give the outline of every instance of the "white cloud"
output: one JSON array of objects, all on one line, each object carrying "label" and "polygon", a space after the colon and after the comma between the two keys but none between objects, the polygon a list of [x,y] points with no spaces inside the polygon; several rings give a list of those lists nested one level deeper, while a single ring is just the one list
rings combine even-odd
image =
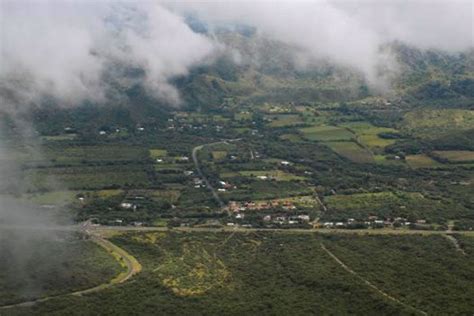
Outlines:
[{"label": "white cloud", "polygon": [[262,34],[306,49],[314,58],[329,58],[339,63],[355,67],[363,71],[369,80],[376,81],[376,70],[379,63],[391,61],[385,53],[381,53],[379,49],[382,44],[396,40],[424,49],[439,49],[453,52],[474,47],[473,34],[473,25],[474,5],[472,0],[354,0],[276,1],[241,1],[237,0],[198,2],[184,0],[178,2],[166,1],[167,6],[176,11],[196,14],[212,25],[227,23],[243,23],[255,26]]},{"label": "white cloud", "polygon": [[114,61],[133,66],[141,66],[145,72],[144,85],[151,94],[175,102],[179,102],[179,94],[169,82],[175,76],[186,75],[190,67],[207,61],[219,45],[209,38],[193,32],[184,22],[183,17],[186,12],[193,12],[210,24],[241,23],[255,26],[261,34],[302,48],[313,58],[329,58],[337,62],[362,70],[372,82],[377,82],[377,65],[382,62],[386,64],[391,62],[390,56],[382,55],[379,50],[380,45],[388,41],[398,40],[422,48],[434,48],[452,51],[459,51],[473,46],[473,0],[377,0],[255,1],[164,1],[158,2],[146,1],[0,0],[1,53],[0,68],[0,95],[6,104],[8,93],[14,91],[18,102],[27,102],[45,94],[53,95],[67,105],[86,99],[101,100],[104,96],[103,69]]},{"label": "white cloud", "polygon": [[191,31],[181,17],[170,12],[159,5],[151,2],[125,2],[51,1],[2,0],[0,10],[1,41],[0,86],[2,93],[14,91],[18,101],[27,102],[43,95],[52,95],[65,104],[73,104],[85,99],[100,100],[104,98],[104,90],[102,76],[105,65],[113,60],[135,66],[143,66],[145,70],[145,85],[155,96],[178,102],[178,94],[167,81],[175,76],[186,74],[189,68],[205,59],[214,50],[214,43],[207,38]]}]

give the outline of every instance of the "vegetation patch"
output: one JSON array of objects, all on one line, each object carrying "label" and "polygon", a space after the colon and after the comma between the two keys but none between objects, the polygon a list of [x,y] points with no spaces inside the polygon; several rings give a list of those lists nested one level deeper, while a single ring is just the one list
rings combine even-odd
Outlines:
[{"label": "vegetation patch", "polygon": [[357,144],[353,142],[343,141],[345,142],[326,142],[325,144],[337,153],[342,156],[354,162],[361,163],[370,163],[374,162],[374,160],[371,152]]},{"label": "vegetation patch", "polygon": [[[119,264],[106,252],[100,247],[89,241],[84,241],[78,236],[67,234],[36,232],[29,231],[28,233],[17,231],[0,231],[0,246],[2,250],[0,258],[0,305],[6,305],[47,296],[64,294],[79,290],[90,288],[102,283],[106,283],[121,271]],[[14,241],[15,248],[6,246]]]},{"label": "vegetation patch", "polygon": [[468,216],[469,211],[461,206],[450,201],[440,200],[436,200],[425,197],[420,193],[410,192],[379,192],[375,193],[365,193],[346,195],[336,195],[325,197],[324,200],[328,208],[328,212],[324,215],[326,219],[337,220],[345,220],[352,218],[359,220],[366,220],[371,216],[376,216],[380,219],[384,219],[400,217],[404,218],[413,223],[419,220],[427,220],[428,222],[445,223],[450,219]]},{"label": "vegetation patch", "polygon": [[54,191],[50,192],[40,192],[36,193],[28,194],[24,196],[25,199],[35,204],[42,205],[49,205],[64,206],[77,200],[76,196],[80,192],[76,191]]},{"label": "vegetation patch", "polygon": [[[352,269],[360,276],[404,303],[424,311],[429,315],[439,314],[454,315],[468,314],[474,310],[474,301],[470,298],[474,297],[474,288],[472,284],[474,276],[474,268],[471,263],[474,258],[471,252],[466,257],[457,250],[449,240],[440,236],[340,236],[332,236],[324,243],[338,258]],[[465,237],[461,240],[472,245],[474,239]]]},{"label": "vegetation patch", "polygon": [[435,156],[453,163],[466,162],[474,162],[474,151],[460,150],[456,151],[452,150],[454,151],[434,151],[433,153]]},{"label": "vegetation patch", "polygon": [[150,149],[149,152],[150,157],[153,159],[157,159],[162,158],[167,156],[168,154],[167,150],[163,149]]},{"label": "vegetation patch", "polygon": [[122,161],[131,161],[142,160],[147,157],[146,150],[138,146],[105,145],[97,146],[99,145],[83,145],[79,146],[50,146],[45,148],[45,156],[56,164],[79,164],[89,162]]},{"label": "vegetation patch", "polygon": [[407,155],[405,159],[408,165],[413,168],[431,168],[442,167],[443,165],[425,154],[418,154],[416,155]]},{"label": "vegetation patch", "polygon": [[354,138],[354,134],[346,129],[341,127],[331,126],[313,126],[315,127],[302,128],[300,130],[305,138],[312,141],[345,141],[350,140]]},{"label": "vegetation patch", "polygon": [[303,121],[302,121],[300,116],[296,114],[289,114],[285,115],[281,114],[279,115],[269,115],[265,116],[266,119],[271,121],[268,125],[268,126],[273,127],[285,127],[299,125],[303,124]]},{"label": "vegetation patch", "polygon": [[121,187],[146,186],[150,183],[145,170],[140,166],[127,166],[127,168],[116,166],[103,166],[101,167],[91,167],[57,168],[38,169],[26,170],[25,176],[29,183],[32,190],[54,190],[61,185],[65,185],[70,189],[77,190],[100,189],[117,186]]},{"label": "vegetation patch", "polygon": [[190,243],[184,243],[181,250],[177,253],[166,253],[164,260],[154,271],[158,274],[164,286],[172,290],[173,293],[178,296],[190,296],[203,295],[208,291],[216,287],[223,287],[231,275],[222,261],[215,254],[211,254],[204,248],[198,244]]},{"label": "vegetation patch", "polygon": [[452,109],[441,109],[437,110],[427,109],[417,110],[409,112],[404,115],[402,126],[405,129],[409,132],[415,135],[427,138],[434,138],[454,131],[458,131],[470,129],[474,126],[474,111],[470,110]]},{"label": "vegetation patch", "polygon": [[287,140],[291,142],[299,142],[303,141],[303,140],[300,135],[296,134],[284,134],[279,136],[279,138],[282,140]]},{"label": "vegetation patch", "polygon": [[239,171],[234,173],[233,172],[227,173],[222,173],[220,177],[225,178],[233,177],[237,175],[245,177],[254,178],[261,180],[289,181],[297,181],[304,180],[306,177],[299,176],[280,170],[247,170],[243,171]]},{"label": "vegetation patch", "polygon": [[212,151],[212,159],[216,161],[218,161],[222,160],[226,158],[228,153],[227,151]]},{"label": "vegetation patch", "polygon": [[396,134],[398,131],[392,128],[378,127],[374,126],[367,122],[355,122],[351,123],[348,123],[341,125],[348,128],[356,133],[358,140],[367,146],[372,149],[382,149],[389,145],[393,144],[397,140],[393,138],[382,137],[381,135],[389,135]]}]

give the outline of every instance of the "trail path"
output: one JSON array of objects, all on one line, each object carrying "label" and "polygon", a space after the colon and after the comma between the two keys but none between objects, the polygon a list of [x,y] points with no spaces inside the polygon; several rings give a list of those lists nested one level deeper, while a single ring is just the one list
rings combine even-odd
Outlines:
[{"label": "trail path", "polygon": [[333,253],[328,249],[327,249],[322,242],[320,245],[323,250],[335,261],[345,270],[359,279],[365,283],[369,287],[375,291],[379,294],[392,301],[416,312],[423,315],[427,315],[427,313],[415,307],[409,305],[405,303],[385,292],[350,268],[350,267],[345,264]]},{"label": "trail path", "polygon": [[461,253],[461,254],[465,256],[467,255],[466,253],[459,243],[459,242],[457,239],[454,235],[450,233],[447,233],[442,236],[444,236],[454,245],[455,249]]}]

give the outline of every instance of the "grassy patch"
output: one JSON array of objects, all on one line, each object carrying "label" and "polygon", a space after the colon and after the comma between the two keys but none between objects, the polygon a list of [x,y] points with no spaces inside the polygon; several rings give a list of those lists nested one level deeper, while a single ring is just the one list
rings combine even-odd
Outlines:
[{"label": "grassy patch", "polygon": [[425,154],[419,154],[415,155],[410,155],[406,156],[406,161],[410,167],[415,168],[434,168],[443,166],[442,164],[434,160],[430,157]]},{"label": "grassy patch", "polygon": [[223,287],[231,275],[222,261],[214,255],[209,253],[202,245],[191,243],[184,243],[179,251],[174,251],[166,252],[165,257],[157,268],[153,270],[161,280],[162,284],[173,292],[176,296],[195,296],[202,295],[216,287]]},{"label": "grassy patch", "polygon": [[167,150],[163,149],[150,149],[149,152],[149,154],[152,159],[156,159],[166,157],[168,154]]},{"label": "grassy patch", "polygon": [[221,178],[227,178],[236,176],[237,175],[252,178],[267,177],[267,179],[261,179],[264,180],[288,181],[294,181],[303,180],[306,178],[299,176],[279,170],[264,170],[266,171],[258,170],[248,170],[246,171],[230,172],[221,174]]},{"label": "grassy patch", "polygon": [[371,152],[361,147],[357,144],[353,142],[328,142],[325,144],[337,153],[346,158],[352,161],[359,163],[372,163],[374,160]]},{"label": "grassy patch", "polygon": [[460,150],[462,151],[434,151],[433,154],[442,159],[446,159],[450,162],[458,163],[459,162],[469,162],[473,161],[474,163],[474,151],[466,151]]},{"label": "grassy patch", "polygon": [[373,149],[383,148],[394,143],[397,140],[393,139],[386,139],[379,136],[379,134],[384,133],[395,133],[398,131],[392,128],[376,127],[369,123],[365,122],[354,122],[352,123],[347,123],[343,125],[356,133],[358,137],[360,142],[361,142],[370,148]]},{"label": "grassy patch", "polygon": [[61,134],[63,135],[47,136],[41,136],[42,139],[46,141],[68,141],[73,140],[78,136],[75,134]]},{"label": "grassy patch", "polygon": [[99,146],[93,145],[86,146],[62,146],[46,147],[44,154],[45,156],[56,164],[76,164],[88,162],[119,161],[141,160],[147,158],[146,150],[137,146],[104,145]]},{"label": "grassy patch", "polygon": [[284,134],[279,136],[279,138],[282,140],[287,140],[291,142],[300,142],[304,140],[298,135],[296,134]]},{"label": "grassy patch", "polygon": [[304,128],[300,129],[306,139],[314,141],[337,141],[350,140],[354,138],[354,134],[344,128],[333,126],[315,126],[313,127]]},{"label": "grassy patch", "polygon": [[454,131],[458,131],[470,129],[474,126],[474,111],[470,110],[453,109],[431,110],[423,109],[425,110],[417,110],[406,113],[401,126],[408,131],[418,136],[429,138],[436,138],[443,134],[447,134]]},{"label": "grassy patch", "polygon": [[405,164],[403,160],[398,160],[391,158],[389,159],[387,156],[383,155],[375,155],[373,156],[375,163],[383,165],[391,165],[404,166]]},{"label": "grassy patch", "polygon": [[178,200],[181,194],[179,190],[155,190],[150,192],[150,196],[153,200],[158,201],[166,201],[173,204],[173,203],[177,203]]},{"label": "grassy patch", "polygon": [[303,122],[300,117],[299,115],[293,114],[289,114],[285,115],[282,114],[278,115],[268,115],[264,117],[267,119],[272,121],[267,125],[270,127],[285,127],[298,125],[303,124]]},{"label": "grassy patch", "polygon": [[30,194],[26,195],[26,199],[31,202],[40,205],[52,205],[63,206],[70,203],[74,202],[76,199],[76,195],[80,192],[76,191],[53,191],[51,192],[46,192]]},{"label": "grassy patch", "polygon": [[216,161],[218,161],[222,160],[226,158],[228,153],[227,151],[212,151],[212,159]]},{"label": "grassy patch", "polygon": [[63,168],[55,168],[28,170],[24,173],[32,190],[53,190],[60,185],[62,186],[66,185],[70,189],[77,190],[100,189],[116,186],[145,186],[149,185],[149,180],[146,173],[141,166],[127,166],[127,169],[122,166],[103,166],[101,167],[85,167]]},{"label": "grassy patch", "polygon": [[344,220],[351,218],[362,220],[366,219],[372,215],[382,218],[386,218],[403,217],[411,220],[412,222],[418,219],[426,219],[433,222],[445,222],[449,219],[467,215],[469,211],[458,205],[449,201],[436,200],[424,197],[421,193],[401,192],[378,192],[376,193],[366,193],[346,195],[337,195],[329,196],[324,198],[329,210],[325,215],[328,219],[339,220]]}]

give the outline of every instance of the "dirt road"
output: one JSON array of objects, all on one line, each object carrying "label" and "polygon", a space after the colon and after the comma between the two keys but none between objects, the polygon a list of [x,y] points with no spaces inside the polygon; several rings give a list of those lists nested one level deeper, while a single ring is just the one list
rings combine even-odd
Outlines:
[{"label": "dirt road", "polygon": [[142,268],[141,264],[139,263],[137,259],[123,249],[117,246],[103,237],[95,231],[86,230],[85,233],[89,235],[91,241],[103,248],[118,261],[120,265],[126,269],[111,280],[109,282],[98,285],[94,287],[69,293],[50,296],[10,305],[0,306],[0,310],[14,308],[31,306],[35,304],[48,301],[52,299],[71,295],[76,296],[80,296],[104,290],[113,286],[124,282],[140,272]]},{"label": "dirt road", "polygon": [[356,277],[360,280],[366,285],[373,290],[382,296],[406,308],[416,312],[423,315],[427,315],[426,312],[405,303],[396,298],[391,295],[380,289],[375,285],[371,282],[363,277],[359,274],[353,270],[338,258],[335,254],[325,247],[323,243],[319,244],[323,250],[340,266],[346,271]]}]

